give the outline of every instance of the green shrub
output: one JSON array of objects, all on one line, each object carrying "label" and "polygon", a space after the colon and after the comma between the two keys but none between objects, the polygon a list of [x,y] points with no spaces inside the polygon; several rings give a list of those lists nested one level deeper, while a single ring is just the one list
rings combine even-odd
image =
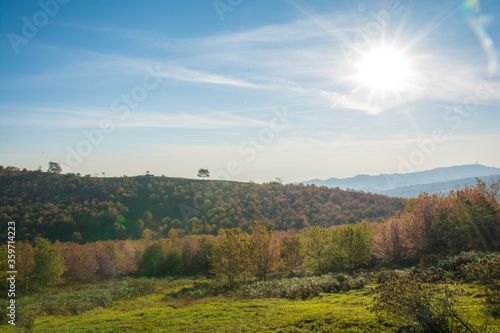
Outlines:
[{"label": "green shrub", "polygon": [[221,295],[232,297],[255,298],[272,298],[305,299],[318,296],[322,293],[336,293],[356,289],[361,289],[365,287],[366,283],[366,279],[362,277],[354,277],[344,274],[326,275],[319,277],[293,278],[274,280],[253,282],[242,285],[235,289],[219,283],[211,282],[197,282],[191,287],[182,289],[176,292],[167,293],[163,300],[167,301],[173,298],[185,298],[197,299]]},{"label": "green shrub", "polygon": [[405,272],[401,270],[382,270],[375,275],[377,283],[383,283],[399,277],[406,273]]},{"label": "green shrub", "polygon": [[306,299],[312,297],[318,296],[322,293],[333,293],[362,288],[367,284],[365,278],[354,278],[345,274],[339,274],[337,275],[326,275],[319,277],[293,278],[287,279],[275,280],[264,282],[256,282],[246,285],[241,291],[241,295],[245,297],[254,298],[260,297],[271,298]]},{"label": "green shrub", "polygon": [[139,268],[142,272],[148,276],[160,277],[167,276],[174,276],[179,274],[182,262],[182,255],[181,250],[177,248],[173,245],[171,240],[161,239],[156,241],[145,250],[140,257]]},{"label": "green shrub", "polygon": [[423,282],[421,278],[411,274],[406,274],[399,277],[384,282],[377,289],[377,294],[372,310],[379,314],[383,313],[385,317],[392,318],[397,324],[410,326],[412,332],[437,332],[448,333],[471,332],[478,332],[478,330],[466,321],[458,312],[456,304],[456,295],[457,289],[447,285],[428,284]]},{"label": "green shrub", "polygon": [[472,281],[477,281],[478,284],[481,285],[486,296],[486,308],[495,318],[500,318],[500,254],[494,254],[486,256],[477,262],[466,265],[463,270],[468,279]]},{"label": "green shrub", "polygon": [[[142,278],[138,279],[127,278],[122,280],[115,280],[109,283],[102,284],[98,285],[92,284],[80,286],[78,290],[68,291],[64,292],[58,291],[54,294],[48,293],[41,293],[19,298],[16,325],[30,331],[37,316],[52,315],[77,315],[94,308],[99,307],[110,307],[115,301],[148,295],[157,291],[160,280]],[[0,314],[4,320],[5,313],[3,305]],[[1,300],[0,305],[4,302],[6,300]]]},{"label": "green shrub", "polygon": [[4,323],[5,322],[8,320],[7,313],[7,307],[9,304],[9,300],[5,298],[0,298],[0,321]]},{"label": "green shrub", "polygon": [[453,277],[457,279],[461,279],[464,277],[462,273],[463,269],[467,264],[477,262],[487,254],[485,253],[474,251],[470,251],[468,252],[463,252],[458,255],[454,256],[449,256],[443,259],[439,262],[437,266],[445,271],[453,273]]},{"label": "green shrub", "polygon": [[16,322],[16,326],[19,328],[23,328],[30,332],[31,332],[35,321],[36,317],[41,314],[40,301],[38,297],[33,296],[24,297],[20,298],[17,305]]},{"label": "green shrub", "polygon": [[200,299],[206,297],[211,297],[221,295],[227,295],[231,293],[231,289],[224,285],[218,283],[210,282],[195,282],[192,287],[183,288],[179,291],[166,294],[163,300],[166,301],[170,300],[172,298],[181,298],[185,297],[193,299]]}]

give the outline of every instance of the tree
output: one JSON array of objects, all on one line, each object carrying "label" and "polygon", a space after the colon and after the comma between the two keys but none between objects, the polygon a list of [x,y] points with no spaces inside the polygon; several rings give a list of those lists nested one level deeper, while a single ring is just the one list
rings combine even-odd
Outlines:
[{"label": "tree", "polygon": [[282,260],[283,268],[283,272],[286,277],[292,276],[301,269],[303,259],[302,252],[302,243],[299,235],[296,235],[288,237],[285,236],[282,240],[280,254]]},{"label": "tree", "polygon": [[305,241],[305,250],[309,264],[313,270],[316,275],[320,275],[325,274],[331,265],[331,254],[329,250],[330,246],[329,247],[328,231],[324,228],[320,226],[316,225],[309,228],[303,229],[302,233],[304,237]]},{"label": "tree", "polygon": [[64,275],[66,277],[73,281],[92,281],[96,276],[98,265],[93,244],[89,243],[82,245],[70,242],[66,243],[55,242],[53,246],[59,250],[63,256],[66,268]]},{"label": "tree", "polygon": [[137,238],[140,238],[142,236],[142,232],[145,226],[145,224],[143,220],[141,219],[139,219],[132,223],[132,226],[135,234]]},{"label": "tree", "polygon": [[112,241],[98,241],[100,242],[92,243],[98,266],[96,274],[101,278],[109,278],[133,272],[137,269],[135,259],[135,251],[131,249],[126,249],[118,246],[124,244],[124,242]]},{"label": "tree", "polygon": [[80,243],[82,240],[82,236],[80,232],[75,232],[77,231],[73,232],[72,237],[71,235],[71,240],[76,243]]},{"label": "tree", "polygon": [[231,290],[235,285],[237,279],[243,277],[248,273],[248,260],[246,251],[247,247],[247,236],[238,228],[234,228],[232,229],[224,229],[220,231],[218,237],[214,242],[212,249],[212,255],[209,259],[212,267],[211,273],[216,275],[217,278],[222,279],[227,279],[228,285]]},{"label": "tree", "polygon": [[276,177],[274,181],[270,182],[273,184],[278,185],[282,185],[284,182],[282,178],[278,177]]},{"label": "tree", "polygon": [[202,168],[198,170],[198,177],[203,178],[203,179],[206,178],[210,177],[210,173],[208,169],[204,169]]},{"label": "tree", "polygon": [[127,236],[127,231],[126,227],[118,222],[115,222],[113,225],[113,237],[116,239],[125,239]]},{"label": "tree", "polygon": [[354,224],[345,225],[335,228],[332,232],[332,240],[331,253],[333,261],[333,267],[338,269],[347,270],[351,272],[355,269],[367,264],[370,260],[373,252],[372,244],[372,234],[366,222]]},{"label": "tree", "polygon": [[149,229],[147,228],[143,230],[141,234],[141,239],[150,240],[152,239],[153,235],[152,231]]},{"label": "tree", "polygon": [[178,275],[182,264],[182,254],[180,249],[175,247],[170,239],[161,239],[154,242],[146,249],[142,255],[139,263],[139,267],[143,272],[149,276],[153,276],[157,277]]},{"label": "tree", "polygon": [[183,273],[188,276],[193,276],[199,274],[203,274],[205,275],[209,273],[210,265],[208,259],[214,236],[202,236],[193,235],[174,240],[174,244],[178,247],[182,249]]},{"label": "tree", "polygon": [[373,235],[374,250],[378,258],[389,264],[398,266],[410,262],[410,259],[415,256],[412,250],[414,248],[409,230],[408,223],[409,218],[407,214],[400,217],[394,217],[381,224],[375,224],[374,227],[375,231]]},{"label": "tree", "polygon": [[49,167],[47,171],[51,173],[55,173],[60,174],[62,172],[62,168],[60,164],[52,161],[48,163]]},{"label": "tree", "polygon": [[249,267],[252,269],[253,273],[257,279],[267,281],[268,275],[277,270],[279,258],[279,249],[276,240],[273,236],[272,231],[267,231],[266,227],[256,222],[252,226],[252,233],[249,240]]},{"label": "tree", "polygon": [[32,245],[27,241],[17,244],[16,254],[17,258],[16,266],[18,274],[17,273],[17,278],[19,282],[20,288],[23,292],[27,292],[29,283],[31,281],[33,269],[35,265],[34,258],[34,249]]},{"label": "tree", "polygon": [[49,240],[42,238],[36,238],[34,250],[35,254],[35,264],[33,270],[33,275],[34,281],[38,283],[43,289],[47,286],[49,286],[59,282],[61,276],[66,269],[63,258],[60,251],[52,246]]}]

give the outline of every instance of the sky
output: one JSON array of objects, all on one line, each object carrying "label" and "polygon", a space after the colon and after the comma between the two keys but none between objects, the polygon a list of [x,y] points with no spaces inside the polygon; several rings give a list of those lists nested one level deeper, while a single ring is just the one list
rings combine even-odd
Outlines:
[{"label": "sky", "polygon": [[0,0],[0,165],[45,170],[49,161],[60,162],[64,172],[111,176],[151,174],[195,179],[199,168],[208,168],[213,179],[264,182],[280,177],[286,182],[349,177],[360,174],[404,173],[448,166],[477,163],[500,168],[500,80],[498,76],[498,45],[500,41],[500,2],[493,0],[418,0],[329,1],[323,0],[185,0],[181,1],[75,0],[44,0],[38,1]]}]

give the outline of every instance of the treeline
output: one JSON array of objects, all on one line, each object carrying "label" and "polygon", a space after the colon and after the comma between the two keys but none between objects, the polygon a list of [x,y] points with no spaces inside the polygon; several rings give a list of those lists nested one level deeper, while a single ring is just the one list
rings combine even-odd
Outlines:
[{"label": "treeline", "polygon": [[116,240],[173,238],[191,235],[207,234],[216,235],[223,229],[237,228],[250,232],[252,221],[258,221],[270,230],[302,229],[316,224],[326,228],[336,225],[351,224],[357,221],[381,222],[402,211],[404,206],[404,200],[380,195],[322,187],[298,185],[285,185],[275,182],[262,184],[221,181],[197,180],[147,176],[110,178],[85,176],[48,172],[21,170],[14,167],[0,167],[0,222],[16,221],[18,240],[33,240],[38,236],[54,241],[72,241],[81,243],[112,239]]},{"label": "treeline", "polygon": [[467,186],[459,190],[451,191],[447,196],[422,194],[416,199],[412,199],[407,203],[405,212],[398,216],[390,219],[385,223],[374,226],[374,249],[381,261],[397,266],[404,266],[413,265],[422,261],[425,264],[434,264],[442,256],[458,254],[463,251],[500,251],[500,180],[493,181],[488,184],[478,179],[476,186]]},{"label": "treeline", "polygon": [[[43,238],[38,238],[33,242],[26,241],[18,243],[16,247],[17,288],[23,292],[38,290],[62,282],[89,282],[123,276],[172,277],[193,276],[197,275],[214,276],[228,282],[231,287],[239,280],[253,277],[259,280],[266,280],[271,277],[288,276],[320,275],[332,270],[344,270],[349,271],[367,264],[372,257],[371,232],[367,222],[351,225],[345,225],[327,229],[317,226],[307,228],[300,231],[268,231],[264,225],[254,222],[249,234],[237,228],[221,230],[218,236],[208,235],[196,235],[170,239],[146,240],[113,240],[82,244],[71,242],[52,242]],[[6,243],[0,246],[0,285],[3,289],[7,288],[6,275],[7,270],[8,247]],[[326,246],[335,246],[335,257],[325,254]]]},{"label": "treeline", "polygon": [[[500,251],[500,181],[487,184],[480,182],[475,186],[455,191],[446,196],[424,195],[408,202],[405,213],[382,223],[364,221],[357,223],[326,228],[317,225],[300,230],[274,231],[268,230],[264,224],[253,222],[248,233],[238,228],[223,229],[216,235],[194,235],[153,240],[117,240],[80,244],[72,242],[51,244],[48,240],[37,238],[34,243],[27,241],[18,243],[16,252],[19,285],[26,290],[31,286],[44,286],[56,283],[62,278],[72,281],[90,281],[126,275],[151,276],[178,276],[213,275],[225,281],[230,286],[243,279],[252,278],[263,280],[279,276],[283,277],[320,275],[331,272],[352,272],[361,268],[386,267],[430,266],[447,256],[456,255],[464,251]],[[0,272],[6,272],[6,253],[0,254]],[[8,249],[5,243],[0,249],[5,253]]]}]

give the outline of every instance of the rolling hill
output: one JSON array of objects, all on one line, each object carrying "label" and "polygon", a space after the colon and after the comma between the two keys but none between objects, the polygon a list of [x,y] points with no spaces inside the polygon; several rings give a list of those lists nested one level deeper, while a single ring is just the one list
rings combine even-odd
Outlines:
[{"label": "rolling hill", "polygon": [[444,194],[448,193],[452,190],[462,187],[466,185],[475,185],[477,182],[477,178],[487,183],[492,180],[500,179],[500,174],[497,175],[469,178],[460,179],[438,182],[427,184],[407,186],[389,190],[381,191],[378,193],[393,197],[397,197],[408,198],[417,197],[420,193],[424,192],[429,193],[440,193]]},{"label": "rolling hill", "polygon": [[321,180],[315,179],[303,182],[303,184],[314,184],[318,186],[326,186],[331,188],[350,189],[358,190],[392,196],[411,197],[416,196],[421,192],[446,192],[460,185],[470,184],[472,178],[474,184],[476,177],[488,179],[488,176],[495,179],[500,173],[500,168],[489,167],[482,165],[475,164],[473,165],[467,165],[437,168],[426,171],[402,174],[383,174],[375,176],[367,175],[360,175],[350,178],[339,179],[337,178],[330,178],[326,180]]},{"label": "rolling hill", "polygon": [[135,239],[154,236],[162,237],[193,234],[216,234],[220,229],[237,227],[248,231],[251,221],[258,221],[271,230],[299,229],[316,224],[326,227],[365,220],[374,221],[389,218],[402,210],[404,206],[402,199],[367,193],[306,185],[285,185],[275,182],[260,184],[147,176],[110,178],[39,172],[0,167],[0,222],[16,221],[18,231],[18,240],[31,239],[39,235],[51,240],[88,242],[109,239]]}]

